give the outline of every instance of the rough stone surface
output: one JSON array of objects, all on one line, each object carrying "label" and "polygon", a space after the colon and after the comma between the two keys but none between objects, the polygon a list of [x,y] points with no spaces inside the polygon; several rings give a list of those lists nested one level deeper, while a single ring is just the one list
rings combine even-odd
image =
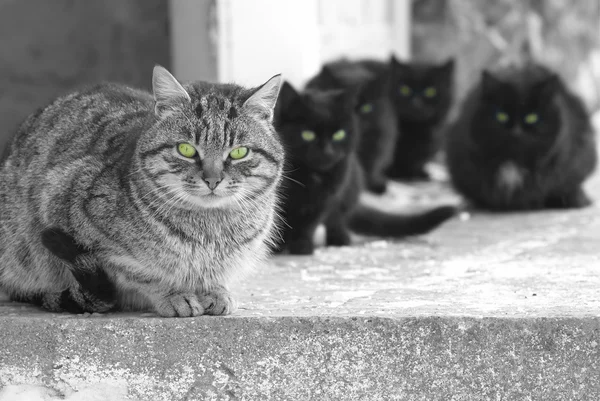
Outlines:
[{"label": "rough stone surface", "polygon": [[[25,383],[54,396],[65,396],[69,399],[86,392],[102,400],[119,399],[156,400],[419,400],[592,400],[600,398],[599,342],[600,322],[597,318],[486,318],[429,316],[392,318],[386,317],[248,317],[243,313],[233,317],[171,320],[136,316],[115,316],[83,318],[34,314],[18,318],[2,316],[0,342],[3,352],[0,376],[5,384]],[[13,384],[10,391],[20,387]]]}]

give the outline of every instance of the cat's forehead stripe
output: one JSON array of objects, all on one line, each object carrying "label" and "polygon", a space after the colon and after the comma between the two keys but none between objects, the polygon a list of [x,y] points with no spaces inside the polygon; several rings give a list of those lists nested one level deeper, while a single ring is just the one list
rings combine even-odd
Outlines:
[{"label": "cat's forehead stripe", "polygon": [[229,122],[226,122],[227,126],[227,128],[226,132],[229,132],[229,144],[228,142],[229,147],[232,147],[234,143],[235,137],[234,133],[230,130],[229,126]]},{"label": "cat's forehead stripe", "polygon": [[[226,117],[231,118],[232,109],[234,109],[234,100],[226,97],[210,95],[208,96],[203,96],[199,98],[198,105],[195,110],[198,117],[200,117],[208,113],[219,114],[227,110],[229,114]],[[233,112],[236,113],[235,109]]]},{"label": "cat's forehead stripe", "polygon": [[[231,120],[237,118],[239,114],[235,103],[235,99],[211,94],[207,96],[202,96],[198,98],[198,104],[194,109],[196,116],[200,122],[199,126],[195,133],[194,138],[195,142],[200,146],[201,140],[205,146],[218,141],[220,134],[222,147],[231,146],[235,143],[236,138],[235,133],[231,128]],[[218,128],[222,125],[222,130]]]}]

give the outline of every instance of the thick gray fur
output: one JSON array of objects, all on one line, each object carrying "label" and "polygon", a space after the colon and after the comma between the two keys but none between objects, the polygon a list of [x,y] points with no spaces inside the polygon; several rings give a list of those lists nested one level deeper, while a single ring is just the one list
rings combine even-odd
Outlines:
[{"label": "thick gray fur", "polygon": [[[46,227],[58,227],[90,251],[86,264],[102,267],[117,287],[117,308],[121,310],[152,310],[163,316],[190,316],[231,313],[236,306],[227,288],[231,279],[263,263],[276,230],[277,188],[281,178],[284,156],[282,146],[272,126],[272,115],[281,82],[281,76],[275,76],[259,88],[246,89],[236,85],[198,82],[182,85],[164,68],[156,66],[153,75],[154,94],[115,84],[102,84],[62,97],[32,115],[21,125],[0,168],[0,287],[15,299],[26,300],[40,299],[47,309],[61,311],[59,297],[71,288],[77,294],[77,285],[66,263],[41,245],[40,234]],[[196,158],[186,158],[177,152],[177,143],[191,143],[198,151]],[[245,158],[235,161],[227,155],[239,145],[251,149]],[[221,180],[213,193],[207,184],[207,168]]]}]

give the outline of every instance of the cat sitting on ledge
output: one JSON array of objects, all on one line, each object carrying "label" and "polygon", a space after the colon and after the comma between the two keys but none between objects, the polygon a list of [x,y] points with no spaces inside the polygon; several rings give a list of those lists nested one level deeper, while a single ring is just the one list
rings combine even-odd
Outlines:
[{"label": "cat sitting on ledge", "polygon": [[[0,286],[14,300],[37,302],[50,311],[102,312],[113,308],[117,310],[151,310],[164,317],[230,314],[235,308],[235,303],[227,288],[229,279],[263,263],[274,237],[277,192],[284,161],[283,147],[272,125],[273,110],[280,89],[281,77],[276,75],[259,88],[247,89],[236,85],[195,82],[182,85],[164,68],[156,66],[153,73],[153,94],[116,84],[101,84],[62,97],[30,116],[20,127],[0,167]],[[103,288],[97,288],[99,280],[108,284]]]}]

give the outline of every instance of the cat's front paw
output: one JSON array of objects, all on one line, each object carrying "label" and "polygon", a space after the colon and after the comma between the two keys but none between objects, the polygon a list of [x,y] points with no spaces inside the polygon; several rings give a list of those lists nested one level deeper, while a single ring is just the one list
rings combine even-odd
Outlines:
[{"label": "cat's front paw", "polygon": [[331,230],[327,231],[327,235],[326,242],[328,246],[347,246],[351,244],[351,237],[349,231],[339,230]]},{"label": "cat's front paw", "polygon": [[190,317],[199,316],[205,313],[205,311],[197,295],[193,293],[176,293],[174,294],[170,294],[155,304],[156,313],[163,317]]},{"label": "cat's front paw", "polygon": [[223,289],[217,290],[199,295],[199,299],[205,314],[212,315],[227,315],[233,313],[237,308],[237,304],[235,300],[227,290]]},{"label": "cat's front paw", "polygon": [[367,184],[367,189],[371,192],[380,195],[386,192],[387,188],[387,182],[384,178],[380,180],[370,180]]}]

